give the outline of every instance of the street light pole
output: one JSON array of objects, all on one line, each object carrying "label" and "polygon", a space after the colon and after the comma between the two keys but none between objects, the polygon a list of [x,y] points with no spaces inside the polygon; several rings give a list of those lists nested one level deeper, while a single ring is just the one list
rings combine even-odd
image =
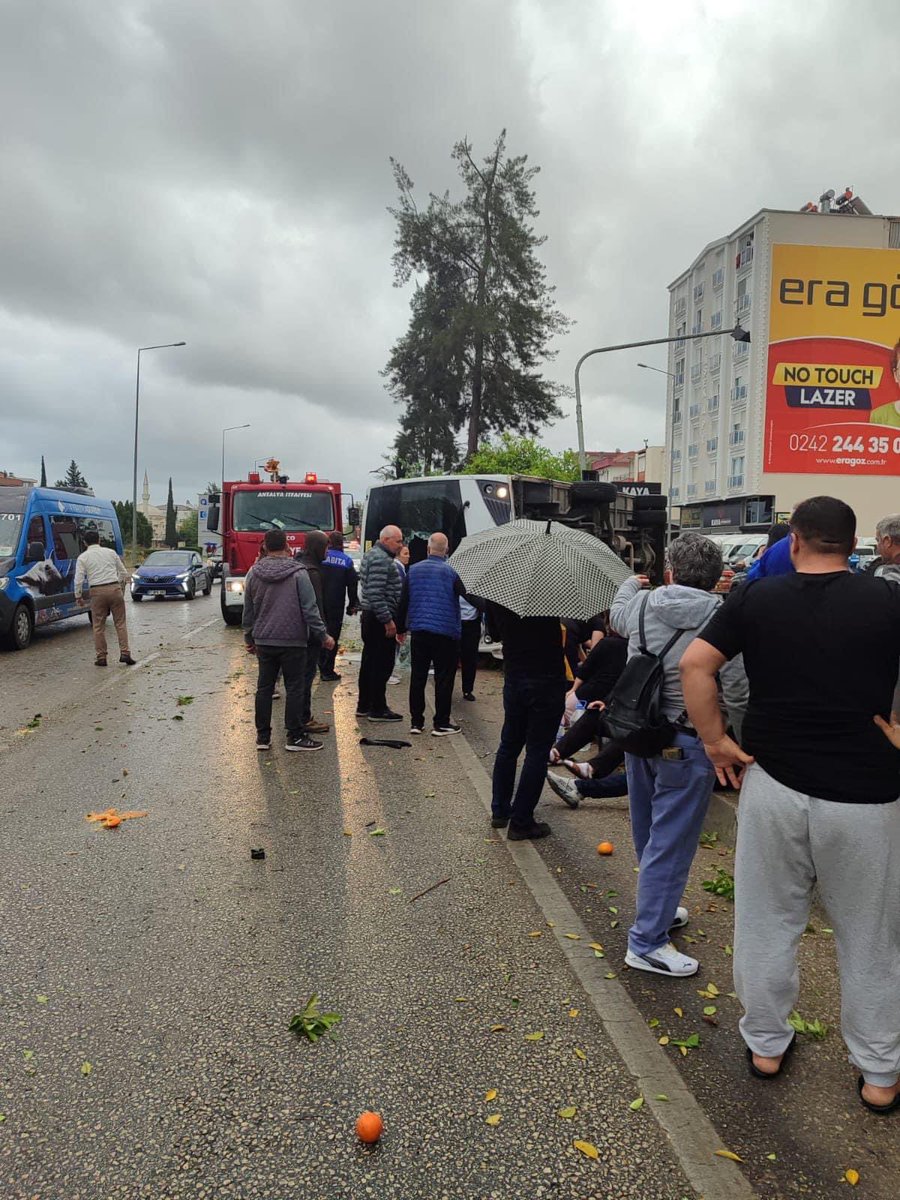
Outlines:
[{"label": "street light pole", "polygon": [[133,467],[133,501],[132,524],[132,553],[136,554],[137,544],[137,493],[138,459],[139,402],[140,380],[140,356],[142,352],[156,349],[181,347],[187,344],[183,342],[163,344],[138,348],[137,355],[135,410],[134,452]]},{"label": "street light pole", "polygon": [[[674,388],[673,391],[673,411],[671,439],[668,439],[666,448],[669,455],[669,476],[667,492],[667,518],[665,544],[667,552],[671,543],[672,519],[672,480],[675,430],[674,432]],[[637,363],[639,368],[652,370],[677,380],[675,373],[643,363]]]},{"label": "street light pole", "polygon": [[227,427],[222,430],[222,462],[221,485],[222,492],[224,495],[225,455],[225,436],[227,432],[251,427],[249,423],[243,425]]},{"label": "street light pole", "polygon": [[728,332],[735,341],[750,341],[750,335],[738,324],[730,331],[720,330],[710,331],[703,333],[646,340],[631,343],[607,346],[589,350],[578,359],[575,369],[575,389],[579,468],[583,472],[585,468],[585,450],[580,383],[580,369],[585,360],[593,355],[625,350],[701,339],[709,337],[720,337]]}]

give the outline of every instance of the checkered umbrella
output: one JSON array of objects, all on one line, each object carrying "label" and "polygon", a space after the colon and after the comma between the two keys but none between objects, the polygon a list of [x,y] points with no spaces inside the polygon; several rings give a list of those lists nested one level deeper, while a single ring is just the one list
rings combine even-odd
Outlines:
[{"label": "checkered umbrella", "polygon": [[585,531],[574,530],[556,522],[519,519],[463,539],[450,560],[466,588],[475,596],[496,602],[521,616],[553,616],[585,620],[610,607],[619,585],[632,574],[627,566],[605,543]]}]

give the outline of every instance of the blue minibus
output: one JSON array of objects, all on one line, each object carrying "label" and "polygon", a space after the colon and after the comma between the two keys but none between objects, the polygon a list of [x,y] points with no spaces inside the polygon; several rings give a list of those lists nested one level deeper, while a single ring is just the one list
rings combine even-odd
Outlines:
[{"label": "blue minibus", "polygon": [[75,606],[74,579],[76,558],[85,548],[83,534],[88,530],[98,531],[102,545],[112,548],[121,556],[123,547],[119,523],[112,503],[78,491],[55,488],[0,487],[0,645],[12,650],[23,650],[30,644],[35,627],[50,624],[84,612]]}]

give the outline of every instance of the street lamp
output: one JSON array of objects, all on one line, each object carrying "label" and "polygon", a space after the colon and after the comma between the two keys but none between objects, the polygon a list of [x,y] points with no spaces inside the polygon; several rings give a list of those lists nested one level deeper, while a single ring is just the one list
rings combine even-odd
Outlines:
[{"label": "street lamp", "polygon": [[136,554],[137,544],[137,489],[138,467],[138,437],[139,415],[140,363],[140,356],[142,352],[164,348],[172,348],[185,346],[186,342],[182,341],[177,343],[163,344],[138,348],[137,357],[134,450],[133,473],[133,502],[132,525],[132,552]]},{"label": "street lamp", "polygon": [[582,473],[585,468],[585,451],[580,383],[580,368],[586,359],[596,354],[650,346],[697,340],[710,337],[722,337],[727,331],[736,342],[750,342],[750,333],[737,324],[731,331],[717,330],[688,335],[684,334],[664,338],[645,340],[632,343],[606,346],[589,350],[578,359],[575,369],[575,389],[579,468]]},{"label": "street lamp", "polygon": [[[674,392],[673,394],[673,414],[671,439],[666,447],[669,457],[669,476],[667,492],[667,516],[665,546],[667,551],[671,543],[672,515],[672,483],[675,427],[674,416]],[[653,370],[674,379],[678,378],[675,373],[643,363],[637,363],[638,368]]]},{"label": "street lamp", "polygon": [[224,494],[225,456],[225,436],[227,432],[251,427],[249,423],[242,425],[227,427],[222,430],[222,462],[221,485],[222,491]]}]

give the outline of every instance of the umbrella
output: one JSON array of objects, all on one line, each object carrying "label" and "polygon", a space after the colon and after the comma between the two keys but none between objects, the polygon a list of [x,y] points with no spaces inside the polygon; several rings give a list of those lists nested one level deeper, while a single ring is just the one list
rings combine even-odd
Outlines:
[{"label": "umbrella", "polygon": [[620,584],[632,573],[614,551],[593,535],[555,522],[519,519],[463,539],[450,560],[467,590],[475,596],[498,603],[521,616],[552,616],[586,620],[609,608]]}]

